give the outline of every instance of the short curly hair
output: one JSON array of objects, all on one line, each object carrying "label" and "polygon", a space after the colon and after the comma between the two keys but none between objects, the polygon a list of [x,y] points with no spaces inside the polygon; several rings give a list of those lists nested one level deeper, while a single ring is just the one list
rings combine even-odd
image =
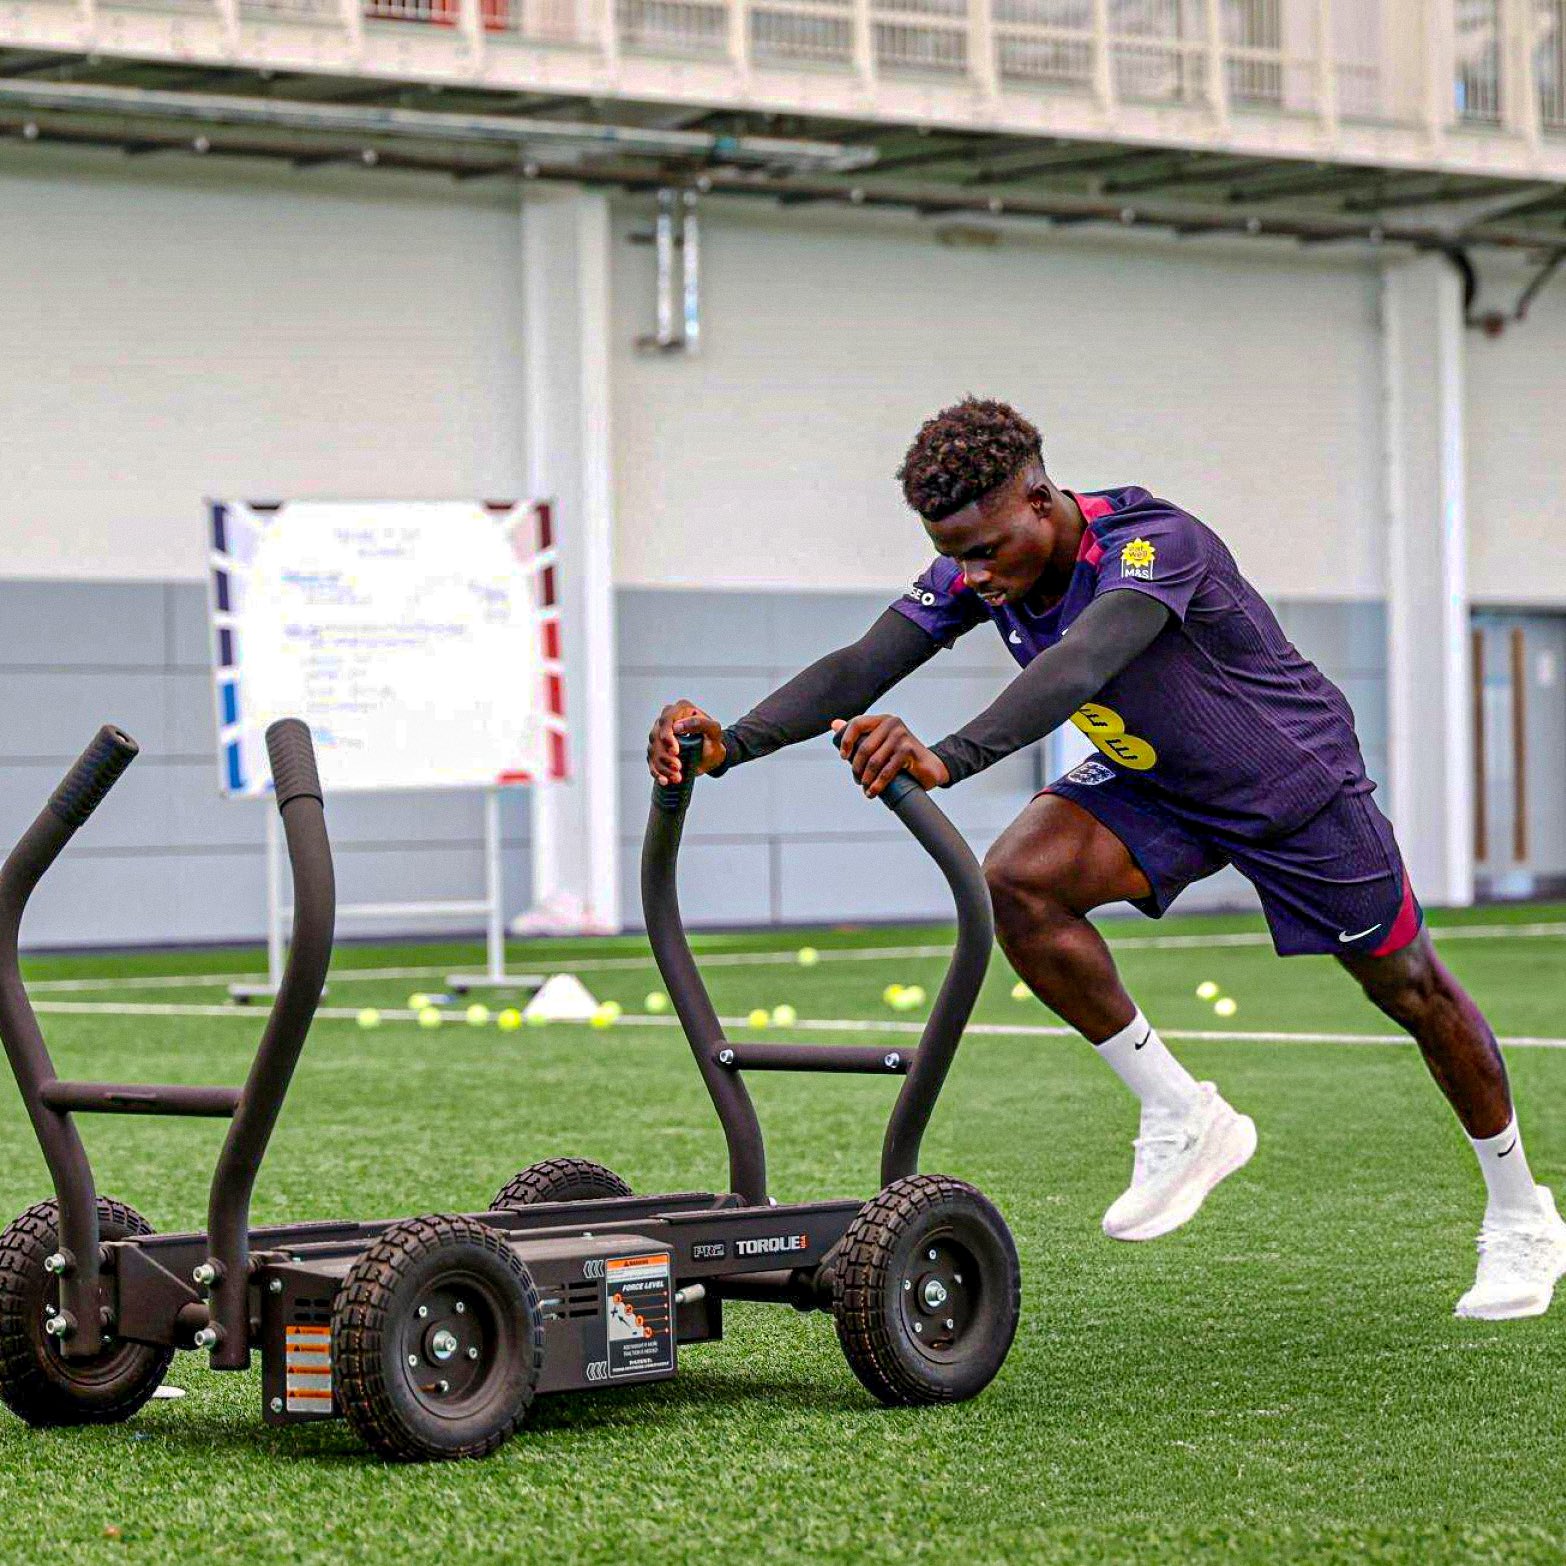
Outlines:
[{"label": "short curly hair", "polygon": [[921,426],[896,475],[909,505],[926,521],[941,521],[1006,482],[1034,462],[1044,464],[1039,430],[1006,402],[970,397],[944,409]]}]

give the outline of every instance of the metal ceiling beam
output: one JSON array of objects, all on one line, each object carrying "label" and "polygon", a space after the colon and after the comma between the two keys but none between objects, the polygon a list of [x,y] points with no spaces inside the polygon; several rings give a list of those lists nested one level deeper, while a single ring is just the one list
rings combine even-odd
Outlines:
[{"label": "metal ceiling beam", "polygon": [[1367,195],[1348,199],[1342,205],[1347,211],[1372,211],[1474,199],[1495,193],[1504,182],[1485,178],[1463,182],[1440,181],[1433,185],[1410,189],[1407,183],[1385,194],[1376,196]]},{"label": "metal ceiling beam", "polygon": [[63,66],[79,64],[86,57],[78,54],[40,53],[27,55],[20,55],[0,61],[0,78],[16,79]]},{"label": "metal ceiling beam", "polygon": [[1121,194],[1201,183],[1234,182],[1238,176],[1255,176],[1287,168],[1291,165],[1273,160],[1261,160],[1246,157],[1216,158],[1205,155],[1199,163],[1186,158],[1184,168],[1178,164],[1166,173],[1133,174],[1122,178],[1111,178],[1101,182],[1103,194]]},{"label": "metal ceiling beam", "polygon": [[[1368,242],[1450,253],[1455,239],[1450,228],[1336,215],[1247,213],[1228,206],[1106,199],[1068,192],[1037,191],[1014,199],[967,192],[956,186],[875,187],[815,176],[789,176],[785,185],[761,171],[706,168],[699,186],[712,194],[774,201],[783,198],[955,217],[1043,219],[1062,227],[1090,224],[1160,228],[1193,236],[1250,236],[1318,243]],[[668,172],[633,162],[604,163],[588,172],[517,159],[504,165],[482,157],[477,147],[452,148],[444,154],[427,148],[384,151],[377,158],[379,168],[477,178],[499,175],[650,193],[668,185]],[[295,139],[285,144],[219,136],[210,144],[209,155],[266,159],[363,162],[360,145],[307,147]],[[1464,244],[1551,254],[1566,247],[1566,231],[1495,222],[1462,236]],[[123,147],[130,138],[125,132],[66,121],[33,126],[40,139],[80,145]],[[169,151],[192,153],[192,138],[170,131],[166,143]],[[0,134],[4,134],[4,104],[0,101]]]},{"label": "metal ceiling beam", "polygon": [[1232,203],[1288,199],[1300,196],[1335,192],[1361,184],[1368,180],[1385,182],[1388,174],[1387,170],[1347,166],[1317,168],[1313,165],[1305,165],[1314,172],[1295,178],[1282,177],[1258,183],[1239,182],[1227,193],[1227,200]]},{"label": "metal ceiling beam", "polygon": [[990,168],[978,172],[960,182],[966,186],[1012,182],[1016,180],[1092,172],[1101,169],[1160,156],[1145,149],[1122,149],[1049,160],[1038,160],[1015,167]]},{"label": "metal ceiling beam", "polygon": [[[875,172],[880,175],[916,167],[927,167],[943,162],[982,155],[988,149],[1017,139],[996,135],[965,136],[958,144],[926,149],[916,152],[883,154],[874,165]],[[1046,143],[1040,143],[1027,150],[1041,150]]]},{"label": "metal ceiling beam", "polygon": [[750,165],[848,171],[874,161],[874,149],[852,149],[832,143],[747,136],[735,137],[611,124],[591,124],[257,98],[138,90],[77,84],[0,81],[0,103],[36,112],[109,115],[135,123],[172,121],[255,130],[411,139],[442,144],[478,144],[526,146],[539,155],[550,147],[576,153],[593,150]]}]

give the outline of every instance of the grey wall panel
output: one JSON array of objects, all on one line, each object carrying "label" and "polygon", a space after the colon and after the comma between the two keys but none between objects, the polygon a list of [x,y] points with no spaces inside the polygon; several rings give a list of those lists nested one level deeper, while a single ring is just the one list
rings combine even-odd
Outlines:
[{"label": "grey wall panel", "polygon": [[167,659],[171,666],[209,671],[211,656],[207,587],[203,584],[172,582],[164,586],[165,599]]},{"label": "grey wall panel", "polygon": [[46,580],[0,580],[0,667],[61,665],[119,667],[130,665],[161,667],[165,661],[165,589],[161,583],[104,582],[85,600],[77,583]]},{"label": "grey wall panel", "polygon": [[[187,668],[170,666],[164,671],[165,699],[165,720],[168,750],[171,755],[186,757],[205,757],[214,755],[217,731],[212,677],[205,668]],[[212,776],[216,778],[215,763]]]},{"label": "grey wall panel", "polygon": [[951,898],[937,868],[907,834],[873,842],[853,841],[806,842],[785,844],[780,855],[778,911],[783,922],[822,922],[869,919],[945,918],[951,915]]},{"label": "grey wall panel", "polygon": [[[683,845],[680,862],[680,891],[683,919],[692,928],[712,926],[764,925],[777,919],[771,900],[771,849],[766,842],[737,842],[690,837]],[[629,929],[642,927],[638,868],[642,841],[639,831],[621,836],[621,894],[624,919]]]},{"label": "grey wall panel", "polygon": [[[617,633],[620,665],[627,673],[659,673],[671,668],[769,669],[774,661],[769,644],[772,595],[673,589],[662,591],[622,590],[616,594]],[[805,658],[819,655],[820,646]]]},{"label": "grey wall panel", "polygon": [[114,723],[128,731],[148,757],[169,751],[165,672],[164,668],[68,667],[47,668],[0,668],[0,724],[4,729],[4,754],[67,761],[75,758],[105,721]]}]

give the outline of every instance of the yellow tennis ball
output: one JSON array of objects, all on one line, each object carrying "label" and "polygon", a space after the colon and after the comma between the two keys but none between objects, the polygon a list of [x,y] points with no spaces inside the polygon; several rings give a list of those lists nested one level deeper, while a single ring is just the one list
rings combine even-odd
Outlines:
[{"label": "yellow tennis ball", "polygon": [[914,985],[901,988],[900,992],[893,1004],[896,1009],[903,1010],[911,1010],[923,1005],[926,999],[926,994],[922,986]]},{"label": "yellow tennis ball", "polygon": [[798,1021],[798,1015],[796,1009],[791,1005],[785,1003],[777,1005],[773,1008],[770,1019],[773,1025],[781,1027],[791,1027]]},{"label": "yellow tennis ball", "polygon": [[529,1027],[539,1027],[547,1025],[548,1020],[545,1016],[535,1013],[531,1013],[523,1012],[524,1020]]},{"label": "yellow tennis ball", "polygon": [[1010,993],[1013,1000],[1023,1001],[1031,998],[1031,991],[1025,982],[1019,980],[1012,987]]},{"label": "yellow tennis ball", "polygon": [[503,1031],[514,1031],[520,1028],[522,1024],[522,1014],[517,1008],[506,1008],[501,1011],[496,1019],[498,1027]]},{"label": "yellow tennis ball", "polygon": [[1230,997],[1225,996],[1218,999],[1214,1002],[1214,1011],[1219,1017],[1228,1018],[1234,1016],[1238,1009],[1236,1001]]},{"label": "yellow tennis ball", "polygon": [[820,960],[820,952],[815,948],[808,945],[799,949],[797,953],[797,961],[799,965],[808,967],[817,965]]},{"label": "yellow tennis ball", "polygon": [[422,992],[417,992],[407,996],[407,1008],[418,1013],[431,1005],[431,996]]},{"label": "yellow tennis ball", "polygon": [[619,1002],[614,1000],[606,1000],[600,1003],[598,1009],[608,1015],[611,1020],[618,1020],[624,1013],[623,1005]]},{"label": "yellow tennis ball", "polygon": [[465,1013],[467,1023],[471,1026],[478,1027],[487,1025],[491,1018],[490,1010],[484,1005],[476,1003],[468,1006]]},{"label": "yellow tennis ball", "polygon": [[611,1027],[620,1013],[615,1009],[613,1003],[604,1003],[597,1006],[589,1019],[589,1024],[592,1028],[601,1030]]},{"label": "yellow tennis ball", "polygon": [[1207,1001],[1213,1001],[1219,994],[1219,987],[1216,982],[1208,980],[1200,983],[1197,987],[1195,993],[1200,1000]]},{"label": "yellow tennis ball", "polygon": [[650,1014],[660,1014],[666,1011],[670,1004],[667,996],[661,991],[648,992],[644,999],[644,1010]]},{"label": "yellow tennis ball", "polygon": [[763,1029],[768,1026],[770,1019],[770,1013],[765,1008],[755,1008],[748,1013],[747,1023],[749,1027],[755,1029]]},{"label": "yellow tennis ball", "polygon": [[371,1029],[379,1026],[381,1022],[381,1015],[378,1009],[372,1008],[364,1008],[359,1011],[356,1020],[359,1027],[365,1029]]},{"label": "yellow tennis ball", "polygon": [[898,983],[893,983],[886,986],[882,993],[882,999],[884,1003],[895,1008],[904,992],[904,986]]},{"label": "yellow tennis ball", "polygon": [[420,1027],[428,1029],[440,1028],[443,1020],[442,1013],[435,1007],[426,1005],[418,1011],[417,1020]]}]

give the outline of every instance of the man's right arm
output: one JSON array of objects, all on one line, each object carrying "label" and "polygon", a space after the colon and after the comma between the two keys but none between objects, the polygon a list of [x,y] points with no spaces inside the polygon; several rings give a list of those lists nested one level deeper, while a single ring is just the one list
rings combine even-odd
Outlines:
[{"label": "man's right arm", "polygon": [[649,736],[648,763],[654,777],[661,782],[675,782],[679,773],[678,736],[699,732],[704,740],[701,771],[714,774],[826,732],[834,718],[852,717],[870,707],[880,696],[935,655],[940,645],[929,632],[895,609],[887,609],[860,640],[824,656],[793,677],[726,730],[690,702],[677,702],[663,708]]}]

